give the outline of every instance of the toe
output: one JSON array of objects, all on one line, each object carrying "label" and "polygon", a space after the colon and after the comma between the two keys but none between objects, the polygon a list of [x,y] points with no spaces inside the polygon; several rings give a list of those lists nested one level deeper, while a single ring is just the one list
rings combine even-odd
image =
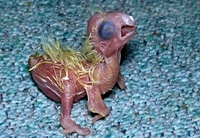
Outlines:
[{"label": "toe", "polygon": [[77,133],[81,135],[85,135],[83,136],[88,135],[90,134],[90,129],[86,128],[80,128],[76,130]]}]

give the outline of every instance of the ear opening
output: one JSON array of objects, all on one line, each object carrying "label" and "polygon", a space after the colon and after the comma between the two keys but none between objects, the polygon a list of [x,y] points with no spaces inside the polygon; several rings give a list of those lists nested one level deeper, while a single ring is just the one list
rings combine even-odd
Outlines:
[{"label": "ear opening", "polygon": [[108,45],[108,43],[104,42],[100,42],[100,43],[97,48],[99,49],[102,54],[106,52]]}]

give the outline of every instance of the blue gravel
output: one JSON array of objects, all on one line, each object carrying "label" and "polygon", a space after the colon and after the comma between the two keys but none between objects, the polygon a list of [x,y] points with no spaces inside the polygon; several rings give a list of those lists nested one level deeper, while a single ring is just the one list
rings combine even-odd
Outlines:
[{"label": "blue gravel", "polygon": [[[71,115],[72,119],[82,126],[91,127],[91,134],[86,138],[139,138],[137,137],[146,138],[200,138],[200,0],[150,0],[144,1],[140,0],[108,1],[102,0],[98,2],[91,0],[87,2],[82,1],[36,0],[25,1],[21,0],[13,1],[1,0],[0,3],[0,133],[2,138],[13,137],[25,138],[30,137],[39,138],[44,137],[61,138],[65,136],[60,133],[61,127],[59,124],[60,104],[53,102],[40,92],[31,78],[28,68],[27,62],[29,55],[33,54],[37,51],[40,51],[41,39],[57,37],[63,45],[67,45],[76,49],[80,48],[86,36],[87,19],[97,11],[120,11],[133,16],[136,21],[137,27],[137,33],[124,49],[122,57],[121,73],[124,75],[126,83],[126,90],[120,91],[116,86],[112,91],[104,100],[106,104],[110,109],[110,113],[108,117],[95,123],[93,126],[91,123],[92,117],[87,108],[87,102],[85,98],[74,104]],[[68,137],[74,137],[83,138],[75,133]]]}]

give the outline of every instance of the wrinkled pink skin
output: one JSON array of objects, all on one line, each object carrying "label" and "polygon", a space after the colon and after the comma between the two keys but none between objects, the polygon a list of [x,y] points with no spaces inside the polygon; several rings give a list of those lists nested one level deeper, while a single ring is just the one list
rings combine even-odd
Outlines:
[{"label": "wrinkled pink skin", "polygon": [[[74,132],[75,132],[81,135],[88,135],[91,131],[87,128],[83,128],[76,124],[70,117],[70,113],[73,102],[78,100],[86,94],[88,98],[88,109],[92,112],[97,114],[92,121],[93,123],[99,119],[108,115],[109,110],[102,100],[101,95],[110,90],[111,90],[116,83],[116,81],[121,89],[125,87],[124,83],[123,78],[119,73],[121,50],[125,44],[129,41],[134,34],[135,30],[135,26],[134,21],[132,17],[122,13],[118,12],[110,12],[108,13],[97,14],[91,17],[88,23],[88,35],[94,36],[91,41],[95,44],[94,49],[98,51],[103,57],[105,62],[102,62],[96,65],[93,76],[95,80],[101,82],[96,84],[92,85],[91,89],[84,89],[76,80],[78,77],[69,70],[69,80],[62,80],[65,90],[60,90],[62,89],[53,85],[51,81],[54,81],[55,76],[59,76],[58,75],[61,69],[57,68],[54,70],[51,68],[52,64],[42,64],[35,69],[31,71],[33,79],[34,79],[38,86],[47,96],[56,101],[61,102],[62,109],[60,121],[61,125],[63,128],[62,133],[68,134]],[[113,36],[108,40],[104,40],[99,36],[98,32],[98,28],[102,22],[102,20],[107,21],[112,21],[115,27],[115,32]],[[44,57],[38,56],[40,57],[30,56],[29,62],[30,68],[36,64],[40,61],[45,61]],[[89,76],[83,80],[84,81],[89,81]],[[42,76],[37,72],[42,72],[44,76]],[[65,73],[63,70],[63,78]],[[49,79],[45,78],[49,77]]]}]

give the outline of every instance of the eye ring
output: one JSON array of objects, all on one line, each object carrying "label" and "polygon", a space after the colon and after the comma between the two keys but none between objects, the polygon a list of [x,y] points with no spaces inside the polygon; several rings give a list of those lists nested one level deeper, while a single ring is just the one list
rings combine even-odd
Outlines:
[{"label": "eye ring", "polygon": [[98,32],[99,36],[105,40],[107,40],[111,38],[114,34],[115,32],[115,28],[112,22],[108,21],[103,21],[100,26],[99,25]]}]

